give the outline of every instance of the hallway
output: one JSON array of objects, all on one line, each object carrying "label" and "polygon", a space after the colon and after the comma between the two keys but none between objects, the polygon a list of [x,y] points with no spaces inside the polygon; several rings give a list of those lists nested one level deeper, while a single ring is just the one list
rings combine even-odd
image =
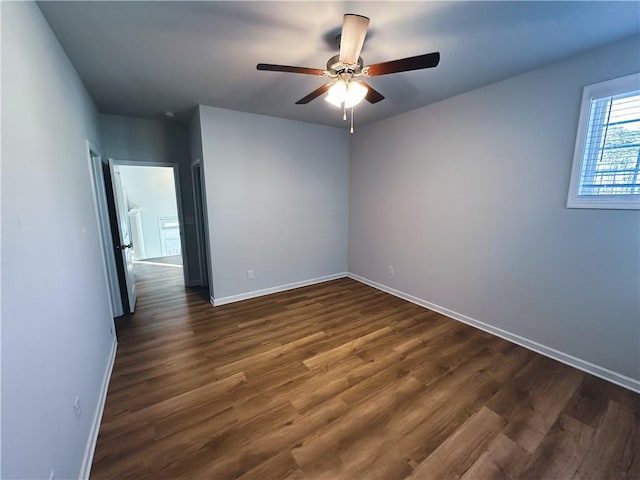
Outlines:
[{"label": "hallway", "polygon": [[[118,333],[118,352],[120,353],[125,345],[134,344],[149,340],[149,333],[178,324],[182,324],[193,311],[192,303],[202,303],[204,308],[210,307],[207,288],[193,288],[185,289],[184,283],[183,270],[179,265],[173,264],[162,265],[158,260],[170,261],[173,257],[162,257],[154,262],[134,261],[134,270],[136,286],[138,294],[135,314],[115,319],[116,328]],[[162,305],[161,312],[154,310]]]}]

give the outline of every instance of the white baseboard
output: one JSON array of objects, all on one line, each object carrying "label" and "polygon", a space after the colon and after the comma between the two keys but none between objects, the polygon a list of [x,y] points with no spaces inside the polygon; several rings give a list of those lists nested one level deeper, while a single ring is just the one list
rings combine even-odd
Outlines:
[{"label": "white baseboard", "polygon": [[109,384],[115,360],[117,348],[117,341],[114,336],[112,347],[105,371],[101,388],[98,398],[98,403],[95,412],[84,454],[82,465],[80,470],[79,479],[84,480],[89,480],[92,463],[99,431],[106,400]]},{"label": "white baseboard", "polygon": [[446,316],[477,328],[538,353],[628,389],[640,393],[640,380],[634,379],[549,347],[499,328],[490,325],[462,314],[395,289],[352,273],[348,273],[349,277],[355,280],[418,305],[442,314]]},{"label": "white baseboard", "polygon": [[321,283],[341,278],[344,278],[348,276],[348,272],[342,272],[340,273],[334,274],[316,278],[293,283],[244,293],[236,295],[218,298],[211,298],[210,301],[213,306],[219,306],[252,298],[258,297],[270,294]]}]

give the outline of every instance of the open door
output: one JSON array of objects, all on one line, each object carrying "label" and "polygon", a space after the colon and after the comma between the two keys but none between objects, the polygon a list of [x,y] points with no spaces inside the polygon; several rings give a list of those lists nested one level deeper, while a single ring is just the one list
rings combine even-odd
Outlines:
[{"label": "open door", "polygon": [[130,312],[134,313],[137,296],[134,273],[133,271],[132,240],[131,230],[129,222],[127,193],[122,184],[119,167],[110,158],[109,163],[111,173],[113,192],[120,242],[115,248],[121,252],[124,266],[124,273],[129,303]]}]

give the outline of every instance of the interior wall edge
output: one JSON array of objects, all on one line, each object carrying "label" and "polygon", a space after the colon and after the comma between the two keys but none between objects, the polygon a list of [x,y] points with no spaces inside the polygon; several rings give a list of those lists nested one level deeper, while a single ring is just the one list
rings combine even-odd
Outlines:
[{"label": "interior wall edge", "polygon": [[374,281],[349,271],[348,277],[352,279],[415,304],[425,308],[439,313],[447,317],[474,327],[535,352],[625,388],[640,394],[640,379],[634,379],[606,368],[555,349],[521,336],[488,324],[468,316],[383,284]]}]

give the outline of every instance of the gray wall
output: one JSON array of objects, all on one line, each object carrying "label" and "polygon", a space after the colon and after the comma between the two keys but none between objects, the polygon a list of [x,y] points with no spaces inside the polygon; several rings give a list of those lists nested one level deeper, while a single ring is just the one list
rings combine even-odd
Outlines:
[{"label": "gray wall", "polygon": [[190,119],[188,126],[189,138],[190,146],[191,162],[194,162],[198,160],[202,160],[203,153],[202,152],[202,136],[200,120],[200,108],[196,107],[192,113]]},{"label": "gray wall", "polygon": [[184,220],[183,230],[185,235],[186,249],[183,253],[183,258],[188,276],[188,284],[197,283],[199,275],[198,271],[197,240],[194,222],[193,192],[191,183],[190,158],[190,140],[187,126],[173,121],[155,120],[100,114],[100,130],[103,142],[103,157],[121,160],[131,160],[149,162],[166,162],[179,164],[179,170],[182,205]]},{"label": "gray wall", "polygon": [[[636,38],[359,129],[351,144],[350,189],[349,269],[353,273],[636,380],[640,378],[640,211],[566,209],[566,201],[582,90],[583,86],[640,70],[639,42]],[[387,271],[391,264],[395,269],[393,277]]]},{"label": "gray wall", "polygon": [[[90,179],[86,140],[100,148],[96,110],[84,87],[35,3],[2,2],[2,11],[2,312],[2,465],[0,477],[5,478],[47,479],[54,468],[57,478],[73,478],[78,476],[115,338]],[[73,405],[76,396],[80,396],[82,412],[79,422],[75,419]]]},{"label": "gray wall", "polygon": [[140,221],[142,230],[145,258],[153,258],[163,256],[158,218],[175,217],[177,220],[178,214],[173,169],[169,167],[155,167],[129,166],[123,165],[119,167],[121,175],[122,183],[127,192],[129,208],[137,207],[140,211]]},{"label": "gray wall", "polygon": [[[308,280],[347,271],[348,133],[344,130],[288,120],[201,106],[200,113],[214,284],[215,299]],[[255,279],[246,278],[249,269],[255,272]]]}]

